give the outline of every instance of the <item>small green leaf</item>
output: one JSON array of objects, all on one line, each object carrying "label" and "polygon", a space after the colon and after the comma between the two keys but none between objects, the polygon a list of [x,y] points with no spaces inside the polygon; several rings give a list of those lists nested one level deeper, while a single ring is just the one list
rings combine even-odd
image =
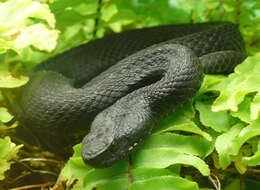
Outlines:
[{"label": "small green leaf", "polygon": [[[258,120],[247,126],[243,128],[243,125],[239,124],[236,125],[231,128],[228,132],[224,133],[217,138],[216,143],[216,149],[219,154],[219,162],[222,168],[224,169],[230,164],[232,160],[230,156],[235,156],[239,155],[239,151],[243,144],[248,140],[253,137],[259,136],[260,134],[260,124],[259,120]],[[238,168],[240,168],[242,173],[245,170],[241,168],[243,167],[243,164],[245,162],[241,162],[240,159],[237,160]]]},{"label": "small green leaf", "polygon": [[227,131],[231,128],[230,127],[229,121],[230,117],[227,111],[223,111],[215,112],[211,111],[212,101],[196,101],[196,108],[200,113],[200,121],[201,121],[203,125],[213,128],[214,130],[218,132]]},{"label": "small green leaf", "polygon": [[3,139],[0,138],[0,180],[3,180],[4,178],[4,172],[10,168],[11,163],[9,161],[17,154],[19,150],[22,146],[22,145],[17,146],[13,143],[11,141],[9,137],[6,137]]},{"label": "small green leaf", "polygon": [[251,100],[252,102],[251,98],[247,97],[245,97],[245,98],[238,106],[238,111],[235,112],[231,111],[231,115],[235,117],[237,117],[241,120],[247,123],[252,123],[252,120],[250,118],[250,110]]},{"label": "small green leaf", "polygon": [[260,119],[253,122],[253,123],[246,127],[242,129],[237,138],[234,142],[232,147],[232,151],[234,155],[238,155],[239,151],[239,150],[246,141],[253,137],[260,136]]},{"label": "small green leaf", "polygon": [[7,108],[1,107],[0,108],[0,121],[4,123],[5,123],[11,120],[12,118],[13,120],[13,116],[7,111]]},{"label": "small green leaf", "polygon": [[0,71],[0,88],[12,88],[19,87],[27,83],[29,79],[29,78],[25,76],[21,76],[18,78],[13,77],[8,71]]},{"label": "small green leaf", "polygon": [[251,120],[255,120],[259,117],[260,107],[260,92],[258,92],[255,96],[252,102],[250,110],[251,114]]},{"label": "small green leaf", "polygon": [[168,190],[199,190],[198,185],[194,182],[192,182],[186,179],[180,177],[170,176],[163,176],[159,177],[156,177],[146,180],[135,182],[130,186],[129,190],[142,190],[146,189],[153,190],[163,189]]},{"label": "small green leaf", "polygon": [[218,85],[220,83],[225,79],[226,79],[226,77],[222,75],[205,75],[204,79],[203,80],[202,84],[199,91],[197,92],[196,96],[200,96],[210,91],[214,90],[214,87]]},{"label": "small green leaf", "polygon": [[113,15],[115,15],[118,11],[117,6],[114,4],[109,4],[109,6],[106,6],[103,8],[101,14],[102,12],[101,19],[102,19],[107,22],[111,19]]},{"label": "small green leaf", "polygon": [[249,166],[255,166],[260,165],[260,143],[259,141],[258,148],[258,149],[253,156],[249,157],[243,157],[242,160],[243,163]]},{"label": "small green leaf", "polygon": [[236,124],[238,125],[233,126],[228,132],[224,133],[217,138],[215,146],[217,151],[219,155],[219,160],[220,166],[224,169],[230,165],[231,161],[230,155],[232,155],[233,151],[232,147],[234,142],[237,138],[243,127],[241,124]]}]

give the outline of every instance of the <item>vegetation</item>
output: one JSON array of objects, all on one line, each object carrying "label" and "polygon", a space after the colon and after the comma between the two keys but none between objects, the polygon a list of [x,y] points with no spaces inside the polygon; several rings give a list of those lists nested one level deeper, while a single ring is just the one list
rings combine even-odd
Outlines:
[{"label": "vegetation", "polygon": [[[145,189],[154,190],[162,189],[195,190],[232,190],[236,189],[247,190],[260,189],[260,52],[260,5],[258,0],[157,0],[26,0],[0,0],[0,107],[0,189],[32,189],[117,190],[141,190]],[[66,50],[111,33],[137,28],[176,23],[206,22],[209,21],[230,21],[238,24],[245,40],[249,57],[241,64],[236,67],[235,72],[227,76],[221,75],[207,75],[200,90],[193,99],[177,112],[171,114],[160,123],[153,133],[131,156],[109,168],[103,169],[94,169],[84,164],[80,156],[81,144],[75,145],[74,154],[67,162],[60,161],[55,155],[45,152],[19,136],[17,132],[20,128],[19,123],[10,122],[14,117],[8,111],[5,93],[11,93],[12,89],[24,85],[29,79],[23,73],[44,60]]]}]

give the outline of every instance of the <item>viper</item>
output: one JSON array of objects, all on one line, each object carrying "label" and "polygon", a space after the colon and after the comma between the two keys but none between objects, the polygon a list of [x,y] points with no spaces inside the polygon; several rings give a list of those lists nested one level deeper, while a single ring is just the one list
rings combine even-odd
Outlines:
[{"label": "viper", "polygon": [[227,22],[209,22],[211,23],[179,24],[137,29],[107,36],[79,46],[53,57],[37,66],[27,73],[30,78],[29,82],[18,91],[19,95],[11,109],[18,120],[38,137],[46,149],[61,154],[65,153],[65,147],[82,140],[82,156],[84,161],[91,166],[98,168],[108,167],[126,156],[146,139],[161,119],[169,113],[177,110],[186,102],[195,95],[201,85],[204,74],[228,74],[247,57],[244,43],[237,25]]}]

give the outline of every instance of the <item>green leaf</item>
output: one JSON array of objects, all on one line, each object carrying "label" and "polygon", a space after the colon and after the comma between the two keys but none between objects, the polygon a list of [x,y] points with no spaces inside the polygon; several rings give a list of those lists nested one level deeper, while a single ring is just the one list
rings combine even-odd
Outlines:
[{"label": "green leaf", "polygon": [[199,91],[196,94],[196,99],[198,99],[201,97],[199,96],[204,96],[205,93],[210,92],[216,89],[213,88],[218,85],[220,83],[225,79],[226,79],[226,77],[222,75],[205,75],[204,79],[203,80],[202,84]]},{"label": "green leaf", "polygon": [[250,109],[251,101],[252,101],[250,97],[245,97],[245,98],[238,106],[238,111],[235,112],[231,111],[231,115],[235,117],[237,117],[241,120],[247,123],[252,123],[252,121],[250,117]]},{"label": "green leaf", "polygon": [[237,138],[243,127],[241,124],[236,124],[238,125],[233,126],[228,132],[224,133],[217,138],[215,146],[217,151],[219,155],[219,160],[220,166],[224,169],[228,167],[230,165],[231,161],[230,155],[233,154],[234,154],[233,149],[233,144]]},{"label": "green leaf", "polygon": [[79,14],[79,13],[73,10],[65,10],[61,12],[60,12],[55,15],[56,16],[57,24],[57,28],[61,29],[65,29],[66,27],[74,25],[81,22],[85,21],[86,19],[95,18],[96,15],[95,14],[91,14],[87,16]]},{"label": "green leaf", "polygon": [[5,137],[4,139],[0,138],[0,180],[3,180],[4,178],[4,172],[8,170],[9,169],[11,164],[10,160],[17,154],[19,150],[22,146],[22,145],[17,146],[13,143],[11,141],[9,137]]},{"label": "green leaf", "polygon": [[209,141],[204,138],[197,136],[186,136],[173,133],[163,133],[161,134],[154,134],[149,137],[142,145],[140,148],[143,150],[145,149],[154,148],[167,148],[171,147],[172,149],[181,153],[187,154],[194,155],[204,158],[210,154],[214,149],[214,141]]},{"label": "green leaf", "polygon": [[176,151],[172,148],[152,148],[148,149],[144,149],[134,153],[133,158],[133,167],[135,168],[139,167],[160,168],[165,168],[170,166],[174,164],[179,164],[190,165],[198,169],[202,174],[206,176],[210,174],[210,171],[207,164],[202,160],[196,156],[184,154]]},{"label": "green leaf", "polygon": [[141,168],[133,169],[132,172],[133,182],[140,181],[147,179],[150,179],[155,177],[164,176],[179,176],[180,171],[180,167],[177,165],[172,168],[163,169],[159,168]]},{"label": "green leaf", "polygon": [[[54,0],[54,1],[50,3],[51,10],[56,13],[60,12],[67,8],[72,8],[70,7],[76,6],[84,2],[85,1],[79,0],[72,0],[74,1],[68,0]],[[87,2],[91,2],[91,0],[87,0],[89,1]],[[93,1],[95,0],[92,0]]]},{"label": "green leaf", "polygon": [[211,108],[213,101],[196,101],[196,108],[200,113],[200,121],[201,121],[203,125],[213,128],[214,130],[218,132],[227,131],[230,129],[230,123],[229,125],[230,115],[226,112],[228,111],[223,111],[215,112],[211,111]]},{"label": "green leaf", "polygon": [[72,157],[69,160],[64,168],[63,167],[62,173],[63,179],[75,178],[80,179],[85,177],[92,168],[91,167],[86,165],[83,160],[81,156],[81,144],[80,144],[73,146],[74,152],[74,153]]},{"label": "green leaf", "polygon": [[27,83],[29,79],[29,78],[25,76],[21,76],[18,78],[13,77],[8,71],[0,71],[0,88],[12,88],[19,87]]},{"label": "green leaf", "polygon": [[253,156],[249,157],[243,157],[242,160],[243,163],[249,166],[255,166],[260,165],[260,141],[259,141],[257,153],[256,151],[255,154]]},{"label": "green leaf", "polygon": [[[217,138],[216,143],[216,149],[219,154],[219,160],[220,164],[223,169],[230,165],[231,161],[232,161],[231,156],[234,156],[239,155],[239,151],[243,144],[251,138],[255,137],[260,135],[260,124],[259,120],[257,120],[250,125],[243,128],[243,125],[239,124],[236,125],[231,128],[228,132],[224,133]],[[239,157],[237,164],[241,163],[241,167],[245,162],[241,162]],[[253,157],[257,162],[258,158],[258,153],[255,158]],[[245,159],[241,158],[245,161],[250,158],[246,158]]]},{"label": "green leaf", "polygon": [[257,120],[248,126],[242,129],[238,137],[233,144],[232,151],[232,152],[234,155],[238,155],[239,150],[244,143],[248,140],[253,137],[260,136],[260,120]]},{"label": "green leaf", "polygon": [[250,110],[251,114],[251,120],[255,120],[259,117],[260,105],[260,92],[258,92],[255,96],[252,102]]},{"label": "green leaf", "polygon": [[187,112],[187,110],[183,109],[179,111],[172,114],[163,120],[159,125],[157,129],[155,129],[156,133],[162,133],[174,131],[184,131],[194,133],[202,136],[208,140],[211,141],[212,139],[212,137],[207,133],[203,131],[190,119],[186,116],[185,117],[185,112]]},{"label": "green leaf", "polygon": [[7,111],[7,108],[1,107],[0,108],[0,121],[4,123],[5,123],[11,120],[12,118],[13,120],[13,116]]},{"label": "green leaf", "polygon": [[192,182],[183,178],[179,177],[171,176],[165,176],[161,177],[156,177],[151,179],[135,182],[130,186],[129,190],[142,190],[146,189],[153,190],[163,189],[172,190],[199,190],[198,185],[194,182]]},{"label": "green leaf", "polygon": [[56,42],[59,35],[59,31],[57,30],[50,30],[43,24],[36,24],[29,26],[22,31],[21,32],[19,36],[14,40],[14,47],[17,49],[21,49],[31,45],[39,49],[40,50],[46,50],[47,52],[51,52],[56,46]]}]

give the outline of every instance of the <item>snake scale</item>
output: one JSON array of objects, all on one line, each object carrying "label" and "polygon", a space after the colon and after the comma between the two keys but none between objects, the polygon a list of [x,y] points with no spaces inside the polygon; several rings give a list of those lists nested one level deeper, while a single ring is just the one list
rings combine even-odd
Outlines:
[{"label": "snake scale", "polygon": [[14,106],[13,111],[20,123],[26,126],[43,142],[43,146],[49,150],[62,154],[66,151],[62,148],[83,139],[82,144],[82,158],[88,164],[97,168],[102,168],[110,166],[130,153],[133,148],[137,146],[148,136],[159,121],[168,113],[177,109],[197,92],[202,82],[204,74],[224,74],[232,72],[235,66],[243,61],[246,57],[245,46],[237,25],[227,22],[209,22],[211,23],[182,24],[162,26],[133,30],[107,36],[79,46],[56,56],[38,65],[29,72],[30,80],[25,86],[19,89],[19,98]]}]

